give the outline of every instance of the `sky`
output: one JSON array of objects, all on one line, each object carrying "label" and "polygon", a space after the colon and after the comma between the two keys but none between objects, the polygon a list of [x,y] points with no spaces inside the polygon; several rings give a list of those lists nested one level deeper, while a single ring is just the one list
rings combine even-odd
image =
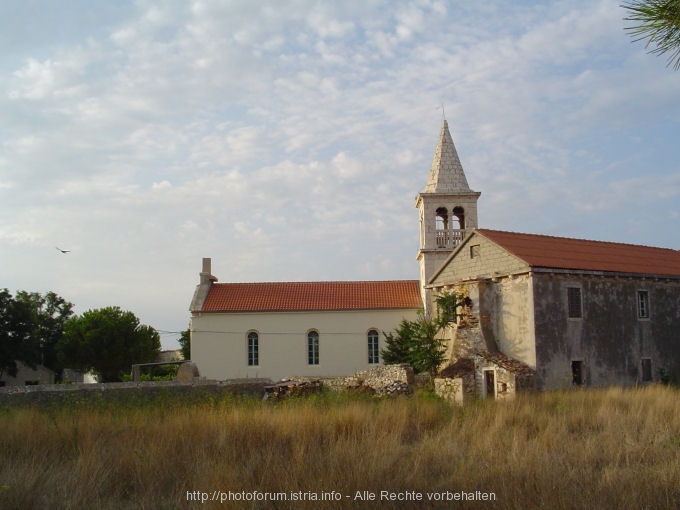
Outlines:
[{"label": "sky", "polygon": [[479,226],[484,228],[680,248],[680,74],[628,35],[620,0],[506,1],[502,0],[342,1],[172,1],[8,0],[0,3],[0,288],[44,293],[53,291],[74,304],[75,313],[117,305],[161,332],[163,348],[176,348],[177,332],[188,328],[190,304],[204,257],[212,257],[212,272],[222,282],[417,279],[418,219],[414,198],[426,183],[444,114],[471,188],[482,193],[478,204]]}]

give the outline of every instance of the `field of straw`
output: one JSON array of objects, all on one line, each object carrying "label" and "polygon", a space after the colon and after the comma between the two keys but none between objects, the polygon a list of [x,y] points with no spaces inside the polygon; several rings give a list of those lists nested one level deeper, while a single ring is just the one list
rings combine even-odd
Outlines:
[{"label": "field of straw", "polygon": [[54,408],[0,408],[0,508],[105,508],[453,508],[674,508],[680,506],[680,390],[659,385],[643,388],[572,391],[527,395],[509,403],[480,402],[463,408],[453,408],[425,391],[412,397],[387,400],[326,394],[277,403],[231,398],[189,402],[170,399],[146,404],[75,404]]}]

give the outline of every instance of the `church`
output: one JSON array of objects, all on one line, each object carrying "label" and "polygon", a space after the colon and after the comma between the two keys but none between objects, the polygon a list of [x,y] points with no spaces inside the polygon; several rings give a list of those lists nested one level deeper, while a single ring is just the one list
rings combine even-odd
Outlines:
[{"label": "church", "polygon": [[625,385],[680,377],[680,254],[678,250],[482,229],[478,226],[477,203],[481,193],[470,189],[446,121],[443,120],[427,183],[416,199],[419,221],[418,280],[380,281],[222,283],[211,272],[211,259],[205,257],[191,304],[191,358],[203,377],[218,380],[261,377],[275,380],[291,376],[346,376],[382,363],[383,333],[395,330],[403,319],[414,320],[420,310],[436,314],[435,298],[443,292],[455,292],[469,303],[444,333],[448,344],[446,369],[466,366],[477,394],[500,399],[525,383],[542,390],[580,385]]}]

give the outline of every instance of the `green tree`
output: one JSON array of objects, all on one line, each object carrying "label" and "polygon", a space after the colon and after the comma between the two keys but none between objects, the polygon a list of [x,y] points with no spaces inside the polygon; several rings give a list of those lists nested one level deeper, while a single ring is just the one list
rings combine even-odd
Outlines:
[{"label": "green tree", "polygon": [[630,0],[621,6],[629,11],[629,16],[624,20],[636,22],[636,25],[626,28],[632,36],[635,41],[646,40],[646,46],[654,45],[650,53],[660,55],[669,53],[667,64],[676,70],[680,69],[680,0]]},{"label": "green tree", "polygon": [[181,332],[181,335],[178,341],[180,345],[182,354],[185,360],[190,360],[191,358],[190,334],[190,330],[188,329]]},{"label": "green tree", "polygon": [[388,333],[384,332],[386,346],[381,352],[383,360],[386,364],[398,363],[407,363],[411,365],[416,373],[427,372],[434,376],[444,360],[446,347],[445,341],[441,336],[441,331],[456,319],[458,307],[462,302],[455,293],[444,293],[436,299],[438,314],[433,317],[420,312],[415,322],[403,319],[396,331]]},{"label": "green tree", "polygon": [[5,371],[10,375],[15,376],[17,372],[16,362],[20,361],[34,369],[37,364],[42,364],[55,371],[59,369],[57,362],[55,347],[57,341],[62,335],[64,322],[72,315],[73,305],[51,291],[44,296],[34,292],[18,291],[14,298],[6,288],[0,292],[0,377]]},{"label": "green tree", "polygon": [[64,334],[56,345],[59,359],[63,365],[86,371],[92,370],[100,374],[102,382],[120,381],[124,373],[128,373],[132,364],[151,362],[156,360],[160,351],[160,336],[154,328],[146,325],[141,325],[139,319],[131,312],[122,310],[116,306],[86,311],[82,316],[69,319],[64,326]]},{"label": "green tree", "polygon": [[410,353],[413,347],[412,339],[418,336],[418,326],[416,321],[409,321],[403,318],[399,325],[394,332],[383,332],[385,339],[385,346],[381,351],[381,356],[385,364],[410,363],[411,359]]},{"label": "green tree", "polygon": [[49,292],[43,296],[39,293],[18,291],[15,298],[18,308],[22,310],[27,320],[27,329],[34,345],[39,345],[39,363],[55,371],[59,371],[62,367],[58,365],[56,350],[56,345],[63,333],[64,324],[73,313],[73,304],[65,300],[53,292]]}]

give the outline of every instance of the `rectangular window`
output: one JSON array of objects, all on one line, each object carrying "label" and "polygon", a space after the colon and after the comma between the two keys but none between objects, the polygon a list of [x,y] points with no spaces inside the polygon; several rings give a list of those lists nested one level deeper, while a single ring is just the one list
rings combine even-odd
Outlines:
[{"label": "rectangular window", "polygon": [[259,338],[256,332],[249,333],[247,338],[248,342],[247,348],[248,352],[248,366],[259,366]]},{"label": "rectangular window", "polygon": [[368,364],[379,364],[379,336],[377,330],[370,330],[368,334]]},{"label": "rectangular window", "polygon": [[317,331],[312,331],[308,333],[307,344],[308,342],[308,365],[319,365],[319,335]]},{"label": "rectangular window", "polygon": [[649,319],[649,298],[648,291],[637,291],[637,299],[638,319]]},{"label": "rectangular window", "polygon": [[650,358],[642,358],[641,361],[642,381],[647,382],[652,381],[652,367]]},{"label": "rectangular window", "polygon": [[470,258],[474,258],[479,257],[480,253],[480,245],[471,245],[470,248]]},{"label": "rectangular window", "polygon": [[571,361],[572,379],[572,384],[575,385],[580,386],[584,383],[583,368],[583,361]]},{"label": "rectangular window", "polygon": [[577,287],[567,287],[568,309],[568,318],[582,318],[582,307],[581,288]]}]

